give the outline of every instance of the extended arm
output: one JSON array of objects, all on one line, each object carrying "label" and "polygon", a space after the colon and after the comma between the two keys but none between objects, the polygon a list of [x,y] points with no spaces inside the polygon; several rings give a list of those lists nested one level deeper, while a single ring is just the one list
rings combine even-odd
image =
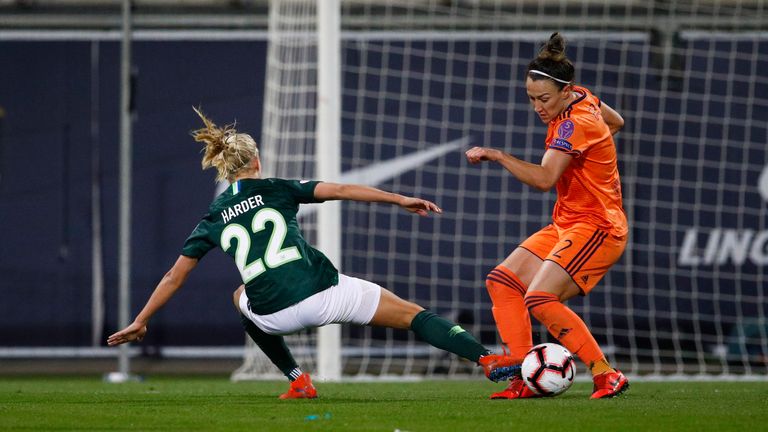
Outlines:
[{"label": "extended arm", "polygon": [[376,202],[396,204],[410,212],[425,216],[430,212],[441,213],[442,211],[437,205],[429,201],[417,198],[408,197],[367,186],[332,183],[328,183],[322,182],[317,185],[314,192],[315,198],[322,201],[331,200],[347,200],[369,202]]},{"label": "extended arm", "polygon": [[605,102],[601,102],[600,106],[601,108],[601,114],[604,121],[608,126],[610,130],[612,135],[615,134],[623,128],[624,124],[624,120],[620,114],[615,110],[609,106]]},{"label": "extended arm", "polygon": [[147,331],[147,324],[149,320],[158,310],[164,306],[175,293],[183,284],[191,271],[197,264],[198,260],[184,256],[180,256],[174,265],[165,275],[157,286],[142,310],[137,316],[132,324],[108,337],[108,346],[118,345],[136,340],[141,341]]},{"label": "extended arm", "polygon": [[553,187],[572,160],[571,156],[558,150],[546,150],[540,165],[523,161],[511,155],[496,149],[475,147],[466,152],[466,156],[469,162],[475,164],[484,161],[493,161],[497,162],[510,172],[520,181],[541,191],[547,191]]}]

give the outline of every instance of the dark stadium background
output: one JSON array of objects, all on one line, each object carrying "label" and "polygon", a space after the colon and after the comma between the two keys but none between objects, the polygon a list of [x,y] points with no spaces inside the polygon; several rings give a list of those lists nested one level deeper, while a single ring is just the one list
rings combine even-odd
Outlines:
[{"label": "dark stadium background", "polygon": [[[6,111],[0,133],[0,346],[90,346],[91,318],[91,108],[91,41],[4,42],[0,43],[0,104]],[[214,173],[201,171],[199,148],[187,133],[200,125],[191,108],[200,105],[220,123],[236,119],[240,128],[260,137],[267,45],[265,41],[187,42],[139,41],[134,44],[134,141],[132,314],[136,313],[179,252],[182,244],[215,194]],[[622,167],[630,162],[635,169],[630,178],[658,176],[659,188],[651,189],[646,181],[635,184],[632,233],[634,243],[641,244],[652,238],[663,246],[670,237],[668,211],[645,204],[653,201],[693,203],[695,194],[673,183],[680,175],[669,165],[654,168],[650,162],[630,160],[632,154],[653,156],[654,140],[681,135],[690,140],[678,155],[676,143],[670,143],[669,158],[702,158],[716,164],[722,156],[719,151],[699,151],[702,129],[694,118],[688,125],[664,117],[688,103],[687,112],[705,111],[710,118],[747,115],[766,123],[766,105],[753,104],[751,113],[740,105],[684,99],[673,85],[662,105],[653,95],[639,102],[636,90],[640,85],[659,90],[661,77],[641,77],[640,65],[655,61],[641,57],[650,50],[630,50],[620,57],[584,48],[576,62],[624,66],[624,75],[605,73],[597,95],[619,109],[643,104],[649,112],[656,105],[662,114],[655,119],[636,119],[631,111],[622,111],[636,140],[618,142]],[[152,322],[146,345],[242,345],[243,334],[230,302],[230,294],[239,283],[238,275],[228,258],[217,250],[206,257],[181,292]],[[115,41],[100,41],[98,146],[101,154],[106,302],[105,335],[117,328],[118,119],[120,45]],[[725,131],[710,127],[706,140],[742,143],[744,147],[728,146],[728,159],[756,161],[746,174],[730,169],[721,178],[732,186],[755,185],[766,156],[765,129],[755,125]],[[652,255],[637,254],[631,274],[633,286],[655,286],[661,291],[671,282],[667,274],[654,274],[651,269],[676,267],[678,243],[671,241]],[[679,295],[675,310],[716,310],[725,315],[757,316],[764,304],[714,303],[704,295],[695,300]],[[734,279],[727,265],[714,273],[723,279],[695,277],[684,268],[673,278],[679,293],[696,284],[702,293],[726,290]],[[764,98],[768,93],[767,83],[720,82],[715,76],[706,90],[694,77],[688,85],[690,93],[728,90],[740,97]],[[634,328],[649,329],[649,310],[670,310],[668,295],[656,299],[633,296]],[[736,221],[715,212],[679,212],[678,222],[695,220],[700,228],[737,228]],[[763,269],[748,262],[739,269],[741,294],[757,294]],[[623,293],[610,302],[619,307],[614,315],[603,317],[614,328],[630,331]],[[693,69],[712,58],[728,57],[735,44],[723,43],[710,56],[691,57]],[[767,66],[768,40],[738,48],[761,57],[758,65]],[[676,322],[677,326],[699,327],[704,334],[716,334],[716,322]],[[510,92],[522,92],[522,70],[510,70]],[[755,209],[766,205],[754,187],[742,204]],[[589,87],[596,86],[594,72],[584,71],[578,81]],[[504,203],[487,203],[487,209],[498,209],[502,224]],[[756,227],[765,226],[765,222],[745,216],[746,224]],[[611,280],[616,292],[622,292],[624,277]],[[527,55],[534,53],[535,43],[520,43]],[[346,272],[354,274],[354,260],[346,260]],[[664,329],[671,325],[658,318],[654,327]],[[605,297],[595,296],[589,302],[598,307]],[[599,317],[592,316],[592,326],[603,327]],[[552,209],[534,207],[537,216]],[[458,169],[464,158],[451,156]],[[639,339],[633,343],[647,347],[650,341]],[[542,138],[546,128],[540,126],[536,136]],[[521,239],[509,238],[510,249]],[[474,319],[490,322],[491,314]],[[696,180],[696,172],[681,175]],[[345,154],[353,143],[344,142]]]}]

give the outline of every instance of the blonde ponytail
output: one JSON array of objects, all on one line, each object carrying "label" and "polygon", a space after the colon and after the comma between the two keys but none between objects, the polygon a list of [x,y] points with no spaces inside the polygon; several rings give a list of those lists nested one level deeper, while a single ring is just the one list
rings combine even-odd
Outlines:
[{"label": "blonde ponytail", "polygon": [[255,140],[248,134],[238,133],[232,124],[222,127],[218,127],[197,108],[192,107],[205,124],[203,128],[193,131],[192,135],[196,142],[201,142],[205,144],[204,153],[202,160],[202,168],[207,169],[213,167],[217,170],[217,181],[228,180],[249,164],[253,157],[259,155]]}]

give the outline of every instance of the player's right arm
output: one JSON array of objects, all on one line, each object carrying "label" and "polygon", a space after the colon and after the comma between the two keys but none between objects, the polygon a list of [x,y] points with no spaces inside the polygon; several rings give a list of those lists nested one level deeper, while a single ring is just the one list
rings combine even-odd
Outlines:
[{"label": "player's right arm", "polygon": [[192,269],[197,265],[198,259],[188,257],[181,255],[173,266],[164,276],[157,286],[144,307],[131,324],[125,328],[109,336],[107,343],[110,347],[133,341],[141,341],[147,331],[147,324],[150,318],[161,308],[166,304],[179,288],[183,285]]},{"label": "player's right arm", "polygon": [[604,102],[600,102],[601,115],[604,121],[608,126],[612,135],[616,134],[618,132],[623,128],[624,124],[624,120],[619,113]]},{"label": "player's right arm", "polygon": [[486,161],[493,161],[498,163],[522,182],[541,191],[545,192],[553,188],[572,160],[572,156],[562,151],[550,149],[546,151],[540,164],[534,164],[517,158],[500,150],[486,147],[473,147],[466,152],[466,158],[470,163],[475,164]]},{"label": "player's right arm", "polygon": [[437,205],[429,201],[418,198],[408,197],[367,186],[321,182],[316,185],[314,192],[314,197],[318,200],[322,201],[331,200],[350,200],[355,201],[388,203],[395,204],[410,212],[425,216],[430,212],[441,213],[442,211]]}]

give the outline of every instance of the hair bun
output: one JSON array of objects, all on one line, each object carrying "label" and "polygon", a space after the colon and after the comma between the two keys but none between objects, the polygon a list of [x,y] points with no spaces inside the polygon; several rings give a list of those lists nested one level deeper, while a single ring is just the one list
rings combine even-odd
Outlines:
[{"label": "hair bun", "polygon": [[557,32],[554,32],[541,49],[538,55],[538,59],[544,60],[546,59],[558,62],[562,61],[566,59],[565,50],[566,43],[564,38]]}]

